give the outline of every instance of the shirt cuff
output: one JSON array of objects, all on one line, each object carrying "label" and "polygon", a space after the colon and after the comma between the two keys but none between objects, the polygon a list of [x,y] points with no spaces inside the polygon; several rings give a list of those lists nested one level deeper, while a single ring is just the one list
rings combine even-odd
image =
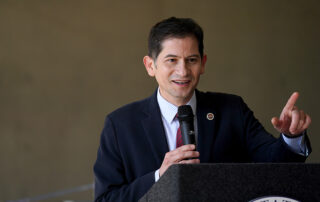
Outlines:
[{"label": "shirt cuff", "polygon": [[282,133],[282,137],[285,142],[289,147],[291,150],[292,151],[303,156],[307,156],[309,155],[307,146],[305,140],[305,132],[303,132],[301,136],[295,137],[290,137],[290,138],[286,136]]},{"label": "shirt cuff", "polygon": [[155,181],[156,183],[159,179],[160,178],[159,173],[159,169],[155,171]]}]

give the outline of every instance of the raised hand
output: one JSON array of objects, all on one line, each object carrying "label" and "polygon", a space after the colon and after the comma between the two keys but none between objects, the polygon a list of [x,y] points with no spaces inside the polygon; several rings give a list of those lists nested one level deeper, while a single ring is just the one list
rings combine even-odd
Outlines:
[{"label": "raised hand", "polygon": [[279,118],[275,117],[272,118],[271,121],[275,129],[277,129],[280,133],[284,133],[285,135],[294,137],[299,135],[308,128],[311,123],[311,119],[309,115],[305,113],[304,112],[303,110],[299,110],[297,106],[295,106],[295,104],[299,96],[299,92],[294,92],[291,96],[283,109]]}]

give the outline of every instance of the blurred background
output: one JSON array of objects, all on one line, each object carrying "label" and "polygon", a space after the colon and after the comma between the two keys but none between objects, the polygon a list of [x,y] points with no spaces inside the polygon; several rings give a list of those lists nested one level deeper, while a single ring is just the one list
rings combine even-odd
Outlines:
[{"label": "blurred background", "polygon": [[[308,159],[307,163],[319,163],[320,158],[319,93],[320,82],[318,78],[320,74],[320,3],[316,0],[303,1],[299,0],[246,0],[242,1],[204,0],[193,1],[187,0],[147,0],[129,1],[93,0],[89,1],[67,0],[44,1],[40,0],[0,0],[0,163],[0,201],[16,200],[35,197],[72,189],[93,183],[94,177],[92,168],[96,158],[100,135],[106,115],[120,106],[146,97],[152,94],[157,86],[155,81],[147,75],[141,60],[147,52],[147,37],[150,29],[156,22],[172,16],[193,18],[203,27],[205,35],[205,51],[208,56],[206,72],[202,77],[198,89],[205,91],[226,92],[242,96],[257,117],[271,134],[278,135],[269,121],[274,116],[278,116],[292,92],[299,91],[300,95],[297,105],[311,115],[313,123],[308,131],[313,147],[313,152]],[[93,201],[93,189],[89,186],[80,192],[76,192],[50,199],[46,201],[63,201],[70,200]]]}]

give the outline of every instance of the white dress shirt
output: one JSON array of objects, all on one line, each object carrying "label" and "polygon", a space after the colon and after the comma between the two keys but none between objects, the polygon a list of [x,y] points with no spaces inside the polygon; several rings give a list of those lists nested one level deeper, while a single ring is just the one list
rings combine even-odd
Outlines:
[{"label": "white dress shirt", "polygon": [[[177,131],[179,127],[179,122],[177,118],[176,117],[178,110],[178,106],[176,106],[167,101],[166,99],[161,96],[159,89],[158,90],[157,100],[160,108],[161,116],[166,135],[167,141],[169,148],[170,151],[176,149],[176,139]],[[196,141],[197,139],[197,129],[196,108],[196,99],[195,92],[194,92],[192,97],[186,105],[190,105],[193,111],[194,117],[194,126]]]}]

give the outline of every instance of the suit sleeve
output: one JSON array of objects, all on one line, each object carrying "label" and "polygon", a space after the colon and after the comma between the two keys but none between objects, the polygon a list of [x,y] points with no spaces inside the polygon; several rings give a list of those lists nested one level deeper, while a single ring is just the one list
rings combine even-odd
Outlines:
[{"label": "suit sleeve", "polygon": [[[267,132],[257,119],[254,117],[253,113],[243,101],[241,98],[240,104],[241,106],[242,120],[244,128],[244,132],[249,155],[254,162],[304,162],[306,159],[306,157],[296,153],[294,153],[284,141],[283,138],[276,138]],[[310,145],[308,141],[307,145]]]},{"label": "suit sleeve", "polygon": [[97,158],[96,162],[94,166],[95,182],[95,201],[138,201],[148,190],[154,183],[154,172],[147,173],[132,180],[129,180],[126,175],[126,169],[123,161],[119,144],[117,137],[116,131],[113,124],[111,119],[107,117],[104,128],[101,135],[100,146],[98,150]]}]

